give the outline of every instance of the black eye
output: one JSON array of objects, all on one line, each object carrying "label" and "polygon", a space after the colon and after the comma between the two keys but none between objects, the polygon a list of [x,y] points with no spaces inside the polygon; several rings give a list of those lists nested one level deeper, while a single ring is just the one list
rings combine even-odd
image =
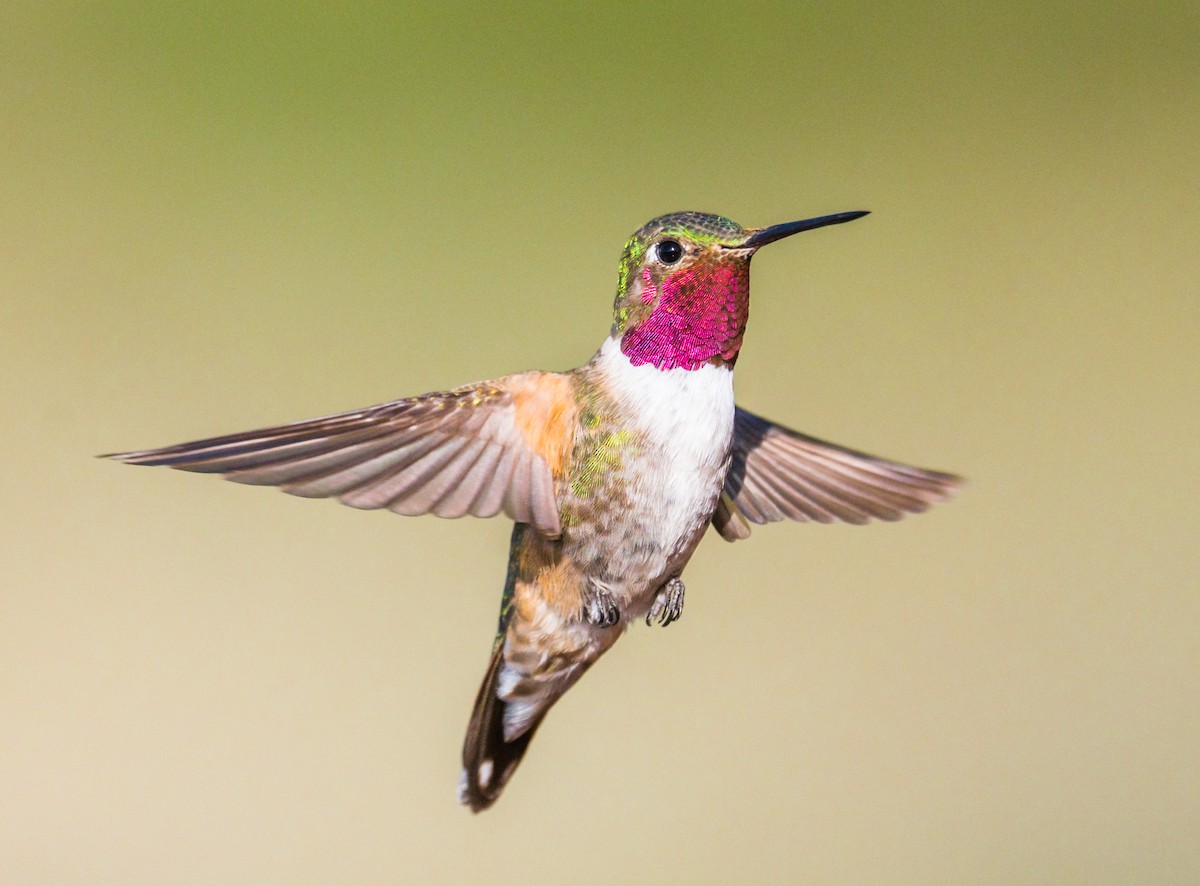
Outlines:
[{"label": "black eye", "polygon": [[683,248],[680,243],[674,240],[664,240],[657,245],[657,258],[664,264],[671,265],[679,261],[683,254]]}]

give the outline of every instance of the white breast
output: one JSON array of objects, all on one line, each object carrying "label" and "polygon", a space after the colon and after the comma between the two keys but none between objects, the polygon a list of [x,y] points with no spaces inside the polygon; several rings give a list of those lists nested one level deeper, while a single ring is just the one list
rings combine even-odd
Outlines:
[{"label": "white breast", "polygon": [[679,555],[689,556],[711,514],[723,483],[732,438],[734,411],[733,374],[729,367],[706,365],[694,370],[677,369],[661,370],[649,364],[633,366],[620,349],[619,342],[610,337],[601,348],[596,361],[614,398],[627,407],[633,423],[651,451],[645,453],[654,469],[640,471],[638,497],[654,514],[658,540],[672,565],[682,568]]}]

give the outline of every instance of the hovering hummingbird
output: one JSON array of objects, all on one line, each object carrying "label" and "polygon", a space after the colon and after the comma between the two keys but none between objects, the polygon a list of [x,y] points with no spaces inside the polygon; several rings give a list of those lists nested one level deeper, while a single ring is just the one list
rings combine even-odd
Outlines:
[{"label": "hovering hummingbird", "polygon": [[506,515],[515,522],[497,634],[464,740],[459,800],[479,812],[500,795],[549,709],[636,619],[667,625],[680,618],[685,600],[681,575],[710,523],[728,542],[748,537],[751,525],[783,520],[862,523],[897,519],[949,497],[962,482],[952,475],[891,462],[797,433],[735,406],[732,377],[749,314],[749,262],[758,249],[791,234],[861,218],[866,212],[849,212],[749,230],[721,216],[684,211],[655,218],[636,232],[623,248],[611,332],[588,364],[567,372],[532,371],[292,424],[111,457],[129,463],[222,474],[240,483],[278,486],[295,496],[336,498],[351,507],[447,517]]}]

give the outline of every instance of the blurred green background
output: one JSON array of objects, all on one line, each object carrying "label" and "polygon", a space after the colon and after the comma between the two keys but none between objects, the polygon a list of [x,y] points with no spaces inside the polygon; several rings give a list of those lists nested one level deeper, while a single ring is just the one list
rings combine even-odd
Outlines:
[{"label": "blurred green background", "polygon": [[[3,583],[0,606],[0,877],[5,883],[1196,883],[1200,877],[1200,86],[1200,8],[1195,4],[604,4],[577,7],[371,4],[9,4],[0,15],[0,305]],[[527,368],[566,368],[587,360],[606,333],[621,243],[650,216],[680,209],[716,211],[750,226],[863,207],[871,217],[774,245],[755,261],[752,318],[738,374],[739,402],[786,424],[862,449],[970,476],[959,500],[896,526],[766,526],[737,546],[709,537],[689,569],[687,617],[666,631],[637,628],[555,710],[498,807],[476,818],[454,803],[461,736],[489,650],[510,528],[502,521],[402,520],[162,470],[132,469],[90,457],[318,415]]]}]

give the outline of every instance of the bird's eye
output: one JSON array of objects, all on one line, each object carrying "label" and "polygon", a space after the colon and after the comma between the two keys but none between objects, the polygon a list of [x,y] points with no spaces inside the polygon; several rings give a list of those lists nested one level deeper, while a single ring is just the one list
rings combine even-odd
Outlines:
[{"label": "bird's eye", "polygon": [[683,254],[683,248],[680,243],[674,240],[664,240],[657,245],[656,252],[658,258],[663,264],[670,265],[674,264],[679,261]]}]

